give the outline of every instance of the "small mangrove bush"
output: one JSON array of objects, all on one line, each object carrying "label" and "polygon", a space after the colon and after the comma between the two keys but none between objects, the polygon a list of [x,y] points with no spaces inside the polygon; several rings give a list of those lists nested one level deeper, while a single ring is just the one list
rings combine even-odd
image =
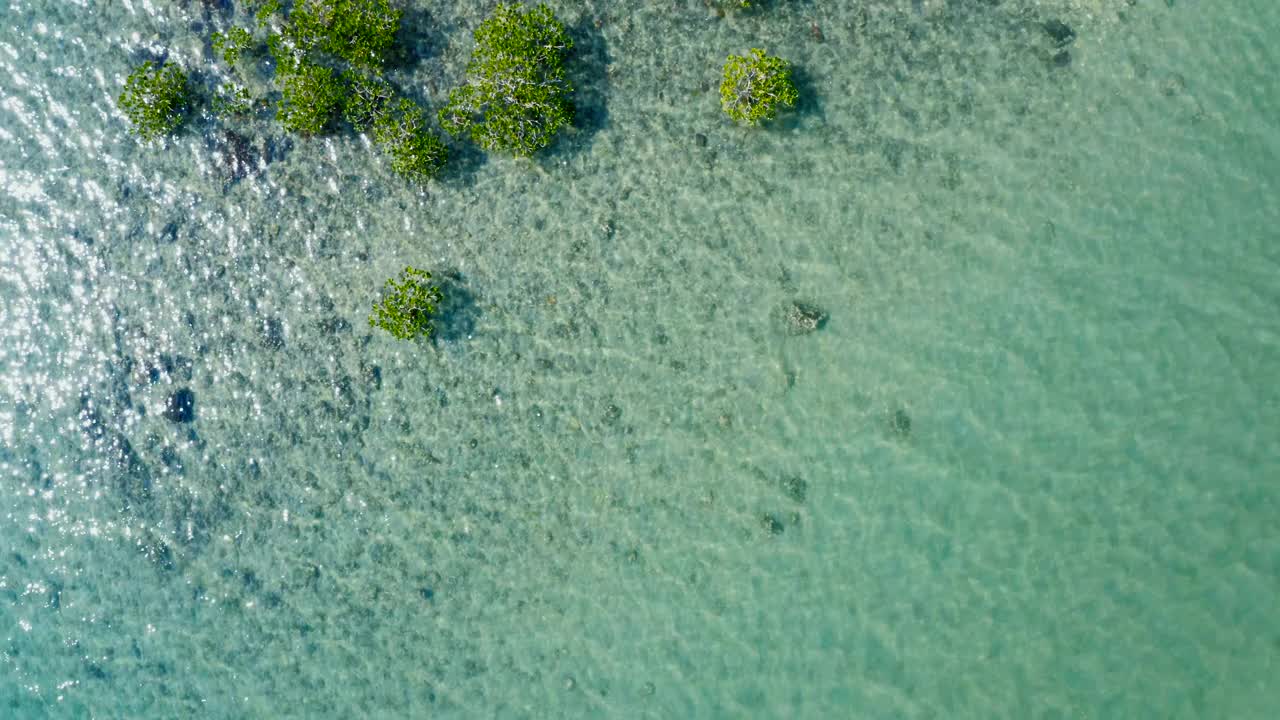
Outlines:
[{"label": "small mangrove bush", "polygon": [[411,180],[424,181],[433,177],[442,169],[448,157],[447,149],[439,139],[427,131],[423,112],[415,103],[402,97],[393,109],[381,113],[373,123],[373,137],[389,157],[392,170]]},{"label": "small mangrove bush", "polygon": [[218,32],[213,33],[211,37],[211,44],[215,52],[221,54],[228,66],[235,66],[243,55],[250,53],[254,46],[253,34],[245,28],[237,27],[232,27],[226,33]]},{"label": "small mangrove bush", "polygon": [[358,132],[365,132],[371,129],[379,119],[385,115],[396,98],[395,89],[381,77],[353,70],[349,70],[342,75],[346,86],[346,94],[344,98],[343,111],[345,119]]},{"label": "small mangrove bush", "polygon": [[434,330],[433,319],[444,300],[441,290],[430,282],[432,278],[430,273],[407,265],[397,277],[386,281],[381,296],[373,305],[369,321],[371,326],[383,329],[397,339],[411,340],[419,336],[428,338]]},{"label": "small mangrove bush", "polygon": [[475,142],[486,150],[505,152],[518,156],[528,156],[550,144],[558,131],[573,119],[574,108],[570,100],[573,89],[565,74],[564,61],[573,44],[563,26],[545,4],[526,10],[521,4],[499,4],[491,15],[475,31],[476,47],[468,65],[466,82],[452,91],[447,104],[439,113],[440,125],[453,136],[468,132]]},{"label": "small mangrove bush", "polygon": [[176,65],[166,63],[158,66],[147,60],[128,76],[123,91],[118,100],[120,107],[133,126],[135,133],[145,140],[152,140],[175,132],[186,119],[190,103],[190,94],[186,74]]},{"label": "small mangrove bush", "polygon": [[724,67],[720,92],[722,108],[733,121],[757,126],[761,121],[774,118],[780,109],[794,107],[799,97],[793,82],[789,63],[781,58],[770,56],[760,49],[751,49],[746,56],[729,56]]},{"label": "small mangrove bush", "polygon": [[286,130],[304,135],[315,135],[324,133],[331,125],[342,103],[344,89],[334,71],[328,67],[303,61],[282,77],[282,96],[278,107],[277,118]]},{"label": "small mangrove bush", "polygon": [[389,0],[296,0],[289,18],[288,35],[290,40],[306,51],[319,50],[359,68],[377,70],[384,66],[395,46],[395,39],[400,27],[401,11],[391,6]]}]

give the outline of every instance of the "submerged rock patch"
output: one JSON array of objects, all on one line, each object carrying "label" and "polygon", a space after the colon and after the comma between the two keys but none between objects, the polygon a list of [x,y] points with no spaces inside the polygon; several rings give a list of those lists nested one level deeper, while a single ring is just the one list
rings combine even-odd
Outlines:
[{"label": "submerged rock patch", "polygon": [[188,423],[193,421],[195,416],[195,394],[190,388],[181,388],[168,396],[163,413],[165,418],[176,423]]},{"label": "submerged rock patch", "polygon": [[783,318],[786,331],[791,335],[802,335],[811,333],[821,328],[829,317],[825,311],[813,305],[799,301],[793,301],[785,306],[783,310]]}]

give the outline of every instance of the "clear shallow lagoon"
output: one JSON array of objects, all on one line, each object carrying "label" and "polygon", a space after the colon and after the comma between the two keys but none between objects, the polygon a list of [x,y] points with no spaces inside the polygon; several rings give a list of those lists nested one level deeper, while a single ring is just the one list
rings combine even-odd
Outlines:
[{"label": "clear shallow lagoon", "polygon": [[[162,49],[193,71],[212,72],[207,34],[231,20],[219,2],[10,2],[0,13],[0,717],[1270,718],[1280,701],[1280,325],[1278,4],[1079,0],[780,2],[766,12],[718,19],[697,1],[553,3],[578,42],[579,126],[533,164],[461,153],[452,174],[420,191],[404,185],[360,138],[292,141],[270,122],[229,127],[202,120],[164,148],[134,142],[113,101],[133,64]],[[763,132],[730,127],[717,108],[716,83],[725,54],[761,45],[800,66],[802,109]],[[420,59],[393,77],[433,111],[461,73],[486,2],[413,1]],[[382,280],[407,263],[447,272],[454,305],[435,346],[404,345],[367,328],[368,305]],[[797,298],[830,313],[824,329],[801,338],[784,333],[777,311]],[[1063,67],[1039,23],[1056,17],[1078,33]],[[164,398],[183,387],[195,393],[194,422],[165,420]]]}]

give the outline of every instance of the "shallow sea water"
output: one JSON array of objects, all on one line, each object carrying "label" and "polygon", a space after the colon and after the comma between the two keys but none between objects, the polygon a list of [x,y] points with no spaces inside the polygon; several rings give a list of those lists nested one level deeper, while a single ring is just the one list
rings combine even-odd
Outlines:
[{"label": "shallow sea water", "polygon": [[[113,102],[133,64],[163,51],[195,72],[214,73],[206,35],[233,18],[221,2],[10,2],[0,12],[0,717],[1269,718],[1280,703],[1280,389],[1280,170],[1278,4],[1078,0],[791,2],[720,19],[697,1],[553,3],[577,40],[578,127],[531,164],[461,149],[450,175],[422,190],[404,185],[359,137],[294,141],[267,120],[231,127],[202,119],[164,147],[137,144]],[[486,3],[410,2],[417,60],[393,73],[402,88],[433,110],[460,75]],[[730,127],[715,95],[722,58],[756,45],[795,62],[804,98],[799,111],[760,131]],[[451,303],[436,344],[405,345],[367,328],[368,306],[381,281],[407,263],[442,271]],[[787,335],[780,308],[798,299],[830,314],[818,333]],[[184,387],[195,393],[195,421],[177,425],[161,416],[166,396]],[[1039,24],[1054,17],[1077,32],[1064,67]]]}]

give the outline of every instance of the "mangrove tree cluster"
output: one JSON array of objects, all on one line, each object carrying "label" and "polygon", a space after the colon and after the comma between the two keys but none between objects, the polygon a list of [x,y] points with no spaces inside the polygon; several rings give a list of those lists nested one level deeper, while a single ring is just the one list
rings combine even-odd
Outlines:
[{"label": "mangrove tree cluster", "polygon": [[[394,172],[421,182],[436,176],[446,163],[448,148],[429,128],[427,112],[402,94],[383,76],[387,64],[400,50],[397,45],[402,13],[390,0],[260,0],[254,4],[256,27],[233,27],[210,36],[211,45],[234,80],[220,84],[210,96],[214,115],[231,121],[270,106],[266,97],[255,97],[249,88],[254,68],[266,68],[270,75],[268,94],[275,96],[275,117],[286,131],[308,137],[338,132],[343,120],[354,131],[368,134],[385,153]],[[439,124],[453,136],[466,136],[486,150],[528,156],[550,144],[559,130],[573,120],[572,89],[563,64],[573,44],[563,26],[546,5],[499,4],[475,32],[475,47],[465,82],[450,93],[448,103],[438,111]],[[185,121],[193,96],[179,67],[147,63],[130,75],[119,103],[138,135],[148,141],[174,132]]]},{"label": "mangrove tree cluster", "polygon": [[[275,118],[285,130],[308,138],[348,129],[369,136],[385,155],[393,171],[414,181],[427,181],[443,170],[449,154],[445,143],[429,129],[429,114],[385,77],[386,66],[402,52],[397,43],[403,13],[389,0],[247,0],[255,21],[252,27],[232,27],[212,35],[209,42],[231,79],[218,85],[208,96],[214,115],[227,122],[245,118],[275,106]],[[574,118],[573,89],[564,66],[573,43],[565,28],[546,5],[499,4],[474,32],[474,46],[463,83],[452,90],[434,117],[449,135],[468,138],[485,150],[527,157],[547,147]],[[727,57],[720,89],[722,109],[734,121],[753,126],[772,118],[783,108],[793,107],[798,97],[787,61],[753,48],[747,55]],[[149,141],[175,132],[188,117],[197,97],[177,64],[145,62],[128,76],[118,104],[140,137]],[[368,321],[399,339],[430,337],[443,294],[426,271],[408,267],[387,281]],[[707,0],[719,7],[748,7],[748,0]]]}]

